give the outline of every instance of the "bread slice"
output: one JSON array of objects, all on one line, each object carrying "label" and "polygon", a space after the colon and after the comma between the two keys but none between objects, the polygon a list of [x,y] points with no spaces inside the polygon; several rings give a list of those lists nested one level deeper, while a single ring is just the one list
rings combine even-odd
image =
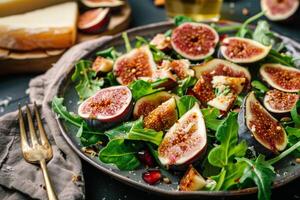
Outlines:
[{"label": "bread slice", "polygon": [[23,51],[39,49],[60,49],[69,47],[75,43],[77,30],[76,29],[76,25],[78,13],[77,2],[69,2],[37,10],[23,14],[0,18],[0,48]]}]

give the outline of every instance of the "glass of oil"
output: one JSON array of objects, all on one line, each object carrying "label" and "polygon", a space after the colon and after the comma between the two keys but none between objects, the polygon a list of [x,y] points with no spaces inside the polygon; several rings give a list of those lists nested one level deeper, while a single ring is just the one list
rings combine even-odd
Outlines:
[{"label": "glass of oil", "polygon": [[166,0],[166,5],[165,3],[167,14],[169,17],[173,17],[178,15],[182,15],[190,17],[195,20],[198,21],[215,21],[219,20],[220,16],[220,12],[222,5],[223,0]]}]

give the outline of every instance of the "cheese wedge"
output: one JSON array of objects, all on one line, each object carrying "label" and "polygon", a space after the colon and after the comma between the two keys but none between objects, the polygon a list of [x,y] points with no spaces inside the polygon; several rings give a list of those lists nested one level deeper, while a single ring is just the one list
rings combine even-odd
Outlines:
[{"label": "cheese wedge", "polygon": [[68,1],[70,0],[0,0],[0,17],[17,14],[26,12],[41,8]]},{"label": "cheese wedge", "polygon": [[78,11],[77,3],[73,2],[69,2],[37,10],[23,14],[0,18],[0,48],[24,51],[38,49],[57,49],[69,47],[75,43],[77,30],[76,31],[76,26]]}]

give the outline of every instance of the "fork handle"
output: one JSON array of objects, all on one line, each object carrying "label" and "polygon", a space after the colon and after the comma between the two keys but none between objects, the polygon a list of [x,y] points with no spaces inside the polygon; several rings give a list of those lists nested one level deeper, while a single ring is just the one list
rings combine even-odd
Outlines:
[{"label": "fork handle", "polygon": [[40,161],[40,164],[43,174],[46,186],[47,193],[48,197],[49,200],[57,200],[57,197],[52,185],[50,178],[48,174],[47,165],[46,166],[46,162],[44,159]]}]

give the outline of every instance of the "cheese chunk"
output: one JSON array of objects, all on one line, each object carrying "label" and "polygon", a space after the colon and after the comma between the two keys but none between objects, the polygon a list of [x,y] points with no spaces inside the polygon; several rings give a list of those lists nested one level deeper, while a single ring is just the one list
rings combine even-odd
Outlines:
[{"label": "cheese chunk", "polygon": [[26,12],[41,8],[68,1],[70,0],[0,0],[0,17],[11,15],[13,15]]},{"label": "cheese chunk", "polygon": [[76,24],[78,12],[77,2],[69,2],[37,10],[23,14],[0,18],[0,48],[25,51],[23,50],[46,49],[57,49],[69,47],[75,43],[76,37]]}]

